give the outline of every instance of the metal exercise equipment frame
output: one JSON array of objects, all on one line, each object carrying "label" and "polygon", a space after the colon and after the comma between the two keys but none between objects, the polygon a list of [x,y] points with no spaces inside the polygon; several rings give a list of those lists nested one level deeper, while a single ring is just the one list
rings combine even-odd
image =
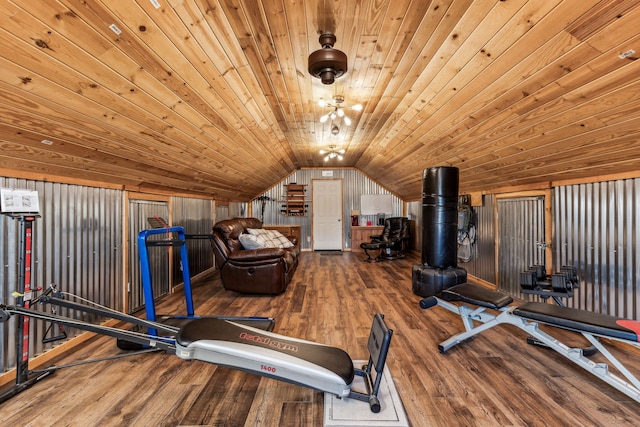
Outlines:
[{"label": "metal exercise equipment frame", "polygon": [[[42,294],[36,295],[42,288],[34,288],[31,282],[32,248],[33,223],[40,214],[21,214],[5,213],[20,222],[18,282],[17,290],[13,293],[16,298],[15,305],[6,305],[0,302],[0,323],[9,321],[12,315],[16,316],[17,323],[16,334],[16,378],[15,385],[8,389],[0,392],[0,404],[61,368],[100,361],[104,359],[85,361],[63,366],[53,366],[44,369],[29,370],[29,327],[31,318],[79,329],[116,338],[119,344],[124,342],[136,344],[123,349],[132,351],[107,358],[115,358],[160,350],[175,354],[175,337],[179,331],[179,327],[156,321],[155,305],[146,244],[141,245],[144,263],[142,270],[147,318],[145,319],[100,306],[88,300],[86,304],[68,300],[55,284],[51,284]],[[175,316],[185,321],[200,318],[195,315],[185,242],[186,235],[182,227],[172,227],[170,231],[179,233],[177,239],[162,240],[157,246],[175,245],[181,247],[181,262],[183,266],[184,287],[187,316]],[[81,321],[68,317],[36,311],[32,309],[36,303],[62,307],[79,312],[96,315],[103,318],[125,322],[134,326],[134,330],[129,330]],[[223,319],[247,323],[266,330],[271,330],[275,322],[274,318],[252,316],[248,317],[217,317]],[[146,235],[166,233],[166,230],[146,230],[140,233]],[[64,331],[60,336],[47,339],[48,342],[66,338]]]},{"label": "metal exercise equipment frame", "polygon": [[130,323],[138,327],[163,331],[167,336],[163,337],[102,325],[86,322],[63,316],[45,313],[33,310],[31,306],[27,307],[23,305],[9,306],[0,303],[0,322],[7,321],[11,315],[16,315],[18,320],[33,318],[116,338],[122,340],[140,344],[143,350],[116,355],[100,359],[84,361],[68,365],[54,366],[37,370],[28,370],[28,351],[23,353],[21,363],[16,367],[17,371],[16,385],[0,395],[0,403],[5,401],[59,369],[77,365],[113,359],[147,352],[160,350],[175,354],[175,335],[179,332],[178,328],[165,325],[97,306],[89,306],[64,299],[63,295],[58,291],[55,285],[50,285],[42,294],[32,299],[32,303],[52,304],[86,313],[98,315],[102,317]]},{"label": "metal exercise equipment frame", "polygon": [[[360,369],[355,368],[354,363],[348,353],[341,349],[314,342],[259,330],[232,322],[205,318],[192,321],[182,328],[176,338],[176,355],[184,360],[206,362],[317,390],[334,395],[340,398],[348,398],[369,403],[370,410],[376,414],[381,408],[378,392],[393,331],[386,326],[383,314],[377,313],[374,317],[368,341],[369,357],[368,363]],[[363,376],[366,392],[354,390],[354,376]],[[376,377],[372,376],[375,367]]]},{"label": "metal exercise equipment frame", "polygon": [[[546,303],[550,297],[558,306],[567,307],[562,299],[568,299],[573,297],[575,289],[579,289],[580,285],[577,270],[574,266],[565,265],[561,266],[559,272],[551,274],[546,274],[546,266],[537,264],[530,266],[527,270],[520,273],[520,286],[522,294],[534,295],[538,296]],[[590,356],[596,353],[597,349],[593,346],[589,346],[582,349],[585,356]],[[532,345],[545,346],[542,342],[532,337],[528,337],[527,342]]]},{"label": "metal exercise equipment frame", "polygon": [[[370,355],[367,364],[361,367],[361,369],[355,369],[355,375],[363,377],[365,381],[366,394],[352,389],[348,397],[354,399],[369,403],[372,412],[377,413],[382,409],[378,397],[379,388],[382,378],[393,330],[388,328],[384,321],[384,314],[377,313],[374,317],[372,326],[368,341],[368,348]],[[375,379],[373,376],[374,369],[376,373]]]},{"label": "metal exercise equipment frame", "polygon": [[[524,331],[543,344],[623,393],[640,404],[640,380],[617,358],[609,350],[600,337],[640,348],[640,322],[577,309],[539,302],[529,302],[519,306],[509,306],[513,301],[509,296],[477,285],[461,284],[444,290],[441,294],[420,300],[420,308],[427,309],[437,305],[459,315],[466,330],[456,334],[438,345],[439,352],[443,354],[453,347],[482,332],[501,324],[512,325]],[[608,363],[600,363],[589,359],[587,354],[580,348],[569,347],[556,338],[539,328],[539,323],[576,332],[584,336],[597,351],[617,369],[618,373],[610,372]],[[459,306],[451,301],[464,303]],[[487,311],[488,309],[495,310],[497,314]],[[471,304],[477,307],[470,307],[465,304]]]},{"label": "metal exercise equipment frame", "polygon": [[[42,377],[58,369],[154,351],[164,351],[187,360],[199,360],[302,386],[369,403],[372,412],[377,413],[381,409],[378,392],[393,331],[387,327],[381,314],[375,315],[368,343],[370,355],[368,364],[359,369],[354,368],[352,359],[341,349],[299,339],[288,337],[227,320],[212,318],[194,319],[181,328],[164,325],[111,310],[65,300],[52,284],[34,302],[53,304],[130,323],[148,330],[164,331],[168,335],[163,337],[85,322],[61,316],[39,312],[21,307],[0,305],[0,321],[7,321],[11,315],[40,319],[140,344],[144,349],[140,351],[120,354],[105,358],[46,368],[36,372]],[[326,351],[331,355],[342,354],[337,360],[318,363],[312,359],[292,357],[290,345],[274,348],[273,343],[281,344],[293,341],[295,347],[307,346],[313,355]],[[354,374],[365,378],[366,392],[352,390]],[[186,341],[180,337],[188,329],[196,329],[196,339]],[[18,390],[14,387],[13,391],[2,395],[2,402],[26,388]],[[200,324],[217,326],[198,330]],[[332,373],[327,366],[337,367],[337,372]],[[344,371],[350,371],[351,375],[344,376]],[[229,336],[238,332],[238,337]],[[238,338],[245,343],[239,345]],[[373,368],[377,374],[373,378]]]},{"label": "metal exercise equipment frame", "polygon": [[[155,299],[152,282],[150,261],[149,254],[149,246],[171,247],[175,247],[179,248],[186,307],[186,316],[190,318],[196,317],[194,308],[186,242],[186,233],[184,228],[179,226],[164,228],[157,228],[146,230],[142,230],[138,235],[138,249],[139,253],[141,278],[145,303],[145,308],[147,320],[156,321]],[[166,239],[160,240],[149,240],[149,236],[159,235],[163,234],[170,236]],[[149,333],[153,334],[157,332],[152,329]],[[176,237],[172,237],[175,233]]]},{"label": "metal exercise equipment frame", "polygon": [[[26,310],[30,308],[33,294],[31,281],[33,224],[38,214],[17,214],[7,213],[8,216],[19,221],[19,245],[18,288],[14,293],[17,306]],[[18,315],[16,331],[16,376],[15,385],[0,395],[0,403],[29,387],[50,374],[50,372],[33,376],[29,369],[30,316]],[[0,309],[0,321],[6,321],[5,317]]]},{"label": "metal exercise equipment frame", "polygon": [[[162,323],[176,319],[180,321],[185,321],[202,318],[196,315],[193,300],[193,294],[186,242],[191,239],[209,239],[210,235],[188,235],[183,226],[170,226],[160,217],[148,218],[150,225],[155,228],[140,231],[138,235],[138,245],[141,279],[143,290],[146,317],[147,321]],[[152,275],[151,261],[148,250],[152,247],[174,247],[179,249],[186,309],[186,315],[159,315],[156,311]],[[252,316],[210,316],[218,319],[234,321],[267,330],[272,330],[276,321],[272,317]],[[158,235],[167,235],[166,239],[154,240],[149,238]],[[149,334],[153,335],[157,332],[153,328],[149,330]]]}]

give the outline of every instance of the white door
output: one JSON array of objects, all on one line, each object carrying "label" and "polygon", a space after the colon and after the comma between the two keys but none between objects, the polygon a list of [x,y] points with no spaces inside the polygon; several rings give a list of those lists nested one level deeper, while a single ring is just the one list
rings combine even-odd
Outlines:
[{"label": "white door", "polygon": [[313,227],[312,234],[314,250],[342,250],[343,235],[342,208],[342,180],[319,180],[312,180],[312,221]]}]

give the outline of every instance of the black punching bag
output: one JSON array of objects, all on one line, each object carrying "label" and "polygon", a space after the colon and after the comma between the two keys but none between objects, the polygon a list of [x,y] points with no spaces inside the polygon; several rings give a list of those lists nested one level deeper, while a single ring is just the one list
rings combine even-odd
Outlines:
[{"label": "black punching bag", "polygon": [[457,267],[457,211],[459,179],[459,172],[457,168],[442,166],[425,169],[423,173],[422,264],[412,266],[412,286],[414,294],[424,297],[438,296],[444,289],[466,282],[467,274],[465,269]]},{"label": "black punching bag", "polygon": [[431,167],[423,171],[423,207],[422,263],[431,267],[443,269],[457,266],[457,213],[459,178],[459,170],[455,167]]}]

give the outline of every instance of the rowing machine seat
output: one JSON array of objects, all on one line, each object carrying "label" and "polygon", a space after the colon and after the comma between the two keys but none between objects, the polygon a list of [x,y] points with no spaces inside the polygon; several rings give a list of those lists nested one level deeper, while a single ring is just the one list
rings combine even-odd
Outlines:
[{"label": "rowing machine seat", "polygon": [[346,352],[338,348],[281,335],[223,320],[212,318],[201,318],[187,323],[178,333],[176,339],[176,354],[181,358],[189,360],[199,360],[229,367],[334,394],[340,397],[349,397],[355,373],[352,359]]},{"label": "rowing machine seat", "polygon": [[513,299],[507,295],[500,292],[491,290],[480,286],[467,283],[463,283],[446,289],[441,292],[440,297],[446,301],[460,301],[479,306],[498,310],[512,303]]},{"label": "rowing machine seat", "polygon": [[618,318],[614,316],[577,309],[562,307],[554,304],[550,304],[539,302],[529,302],[520,306],[513,311],[514,315],[554,326],[579,332],[586,332],[601,336],[621,339],[631,341],[639,341],[638,334],[640,327],[640,322]]}]

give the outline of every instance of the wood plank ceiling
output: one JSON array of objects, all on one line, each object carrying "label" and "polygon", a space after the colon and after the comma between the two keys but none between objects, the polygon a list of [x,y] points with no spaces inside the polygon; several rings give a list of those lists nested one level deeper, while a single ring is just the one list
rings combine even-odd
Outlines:
[{"label": "wood plank ceiling", "polygon": [[[301,167],[355,167],[406,200],[419,200],[423,168],[449,164],[460,168],[462,191],[474,191],[639,170],[640,150],[640,0],[69,0],[3,0],[0,4],[0,161],[5,172],[14,170],[40,180],[54,176],[99,181],[134,190],[178,192],[241,201],[249,200]],[[347,54],[349,71],[332,85],[324,85],[307,72],[307,57],[321,47],[317,37],[328,30],[337,36],[336,48]],[[339,122],[339,134],[331,134],[332,120],[322,124],[318,119],[329,110],[318,105],[319,99],[330,101],[336,94],[345,96],[344,106],[363,104],[363,111],[346,110],[352,126]],[[343,161],[324,162],[318,151],[331,145],[347,150]]]}]

